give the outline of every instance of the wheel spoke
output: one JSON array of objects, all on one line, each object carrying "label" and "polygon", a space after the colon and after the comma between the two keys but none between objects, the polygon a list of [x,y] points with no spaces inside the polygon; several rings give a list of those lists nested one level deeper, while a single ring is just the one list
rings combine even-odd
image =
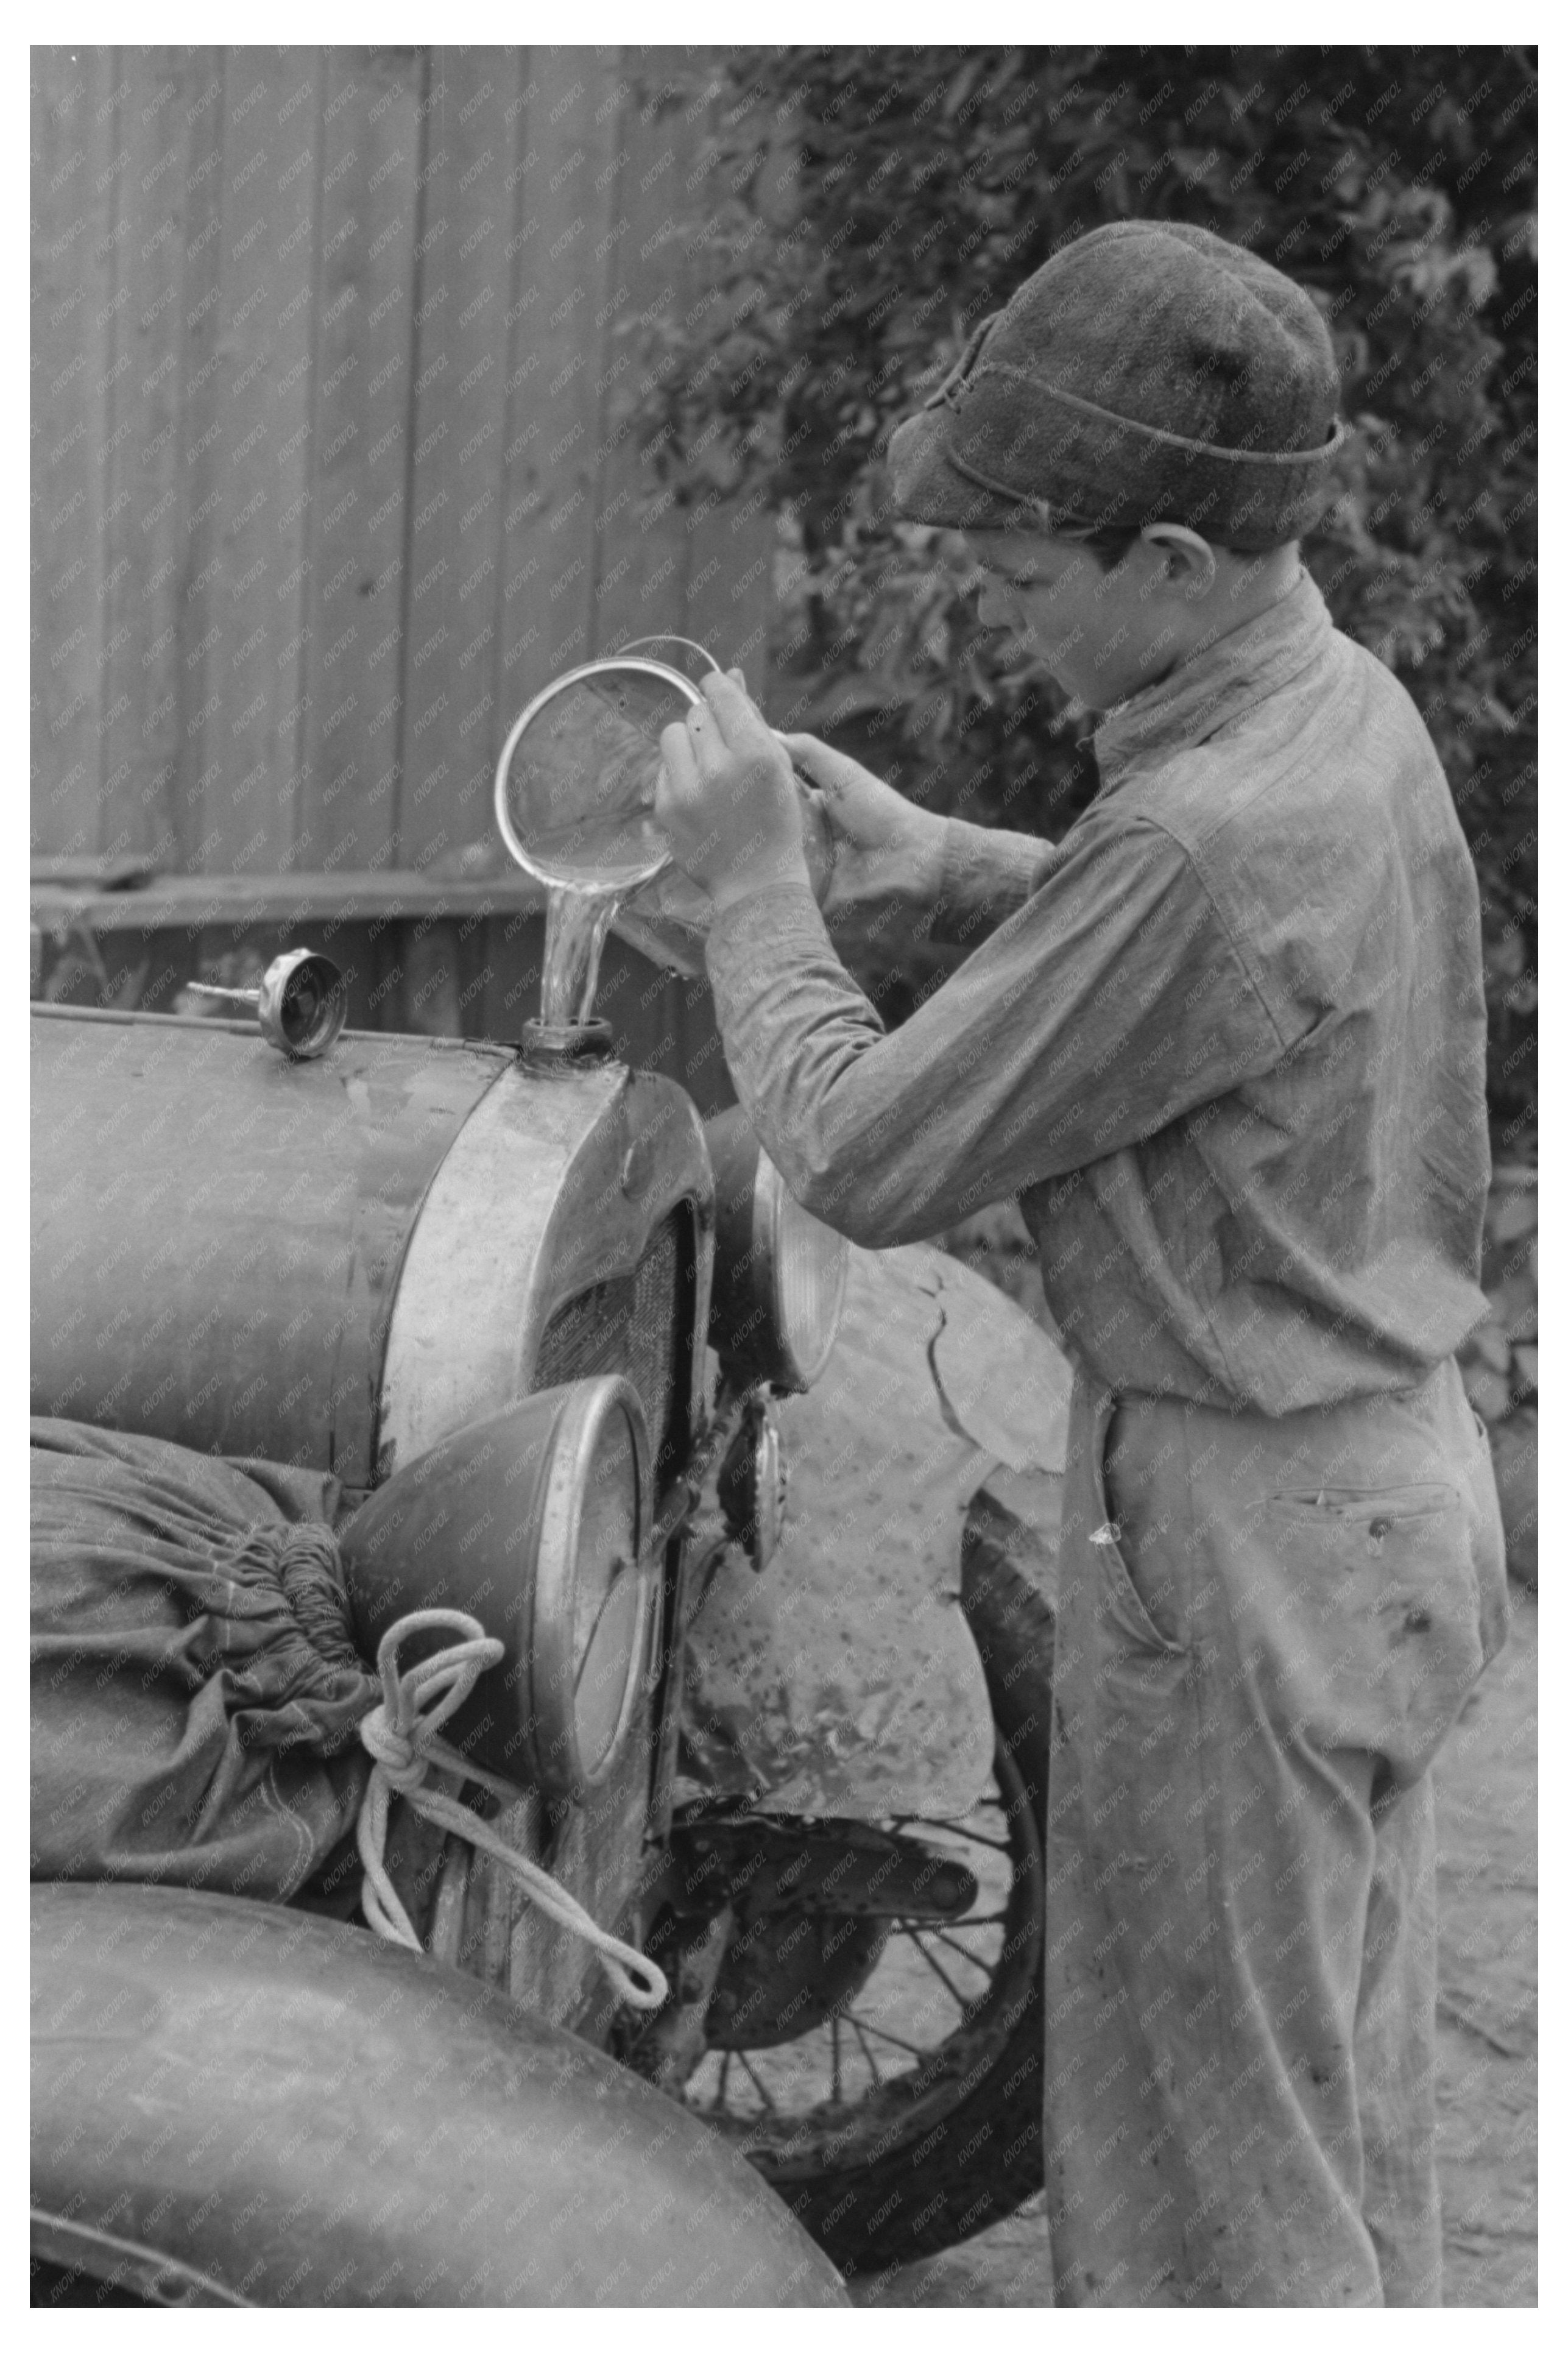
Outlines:
[{"label": "wheel spoke", "polygon": [[988,1981],[994,1977],[994,1968],[955,1941],[945,1930],[936,1929],[931,1932],[971,1966],[982,1970]]},{"label": "wheel spoke", "polygon": [[879,2091],[883,2085],[883,2081],[860,2022],[850,2012],[847,2022],[853,2027],[872,2076],[874,2087]]},{"label": "wheel spoke", "polygon": [[832,2096],[835,2104],[842,2104],[840,2021],[835,2013],[830,2019],[830,2031],[832,2073]]},{"label": "wheel spoke", "polygon": [[719,2110],[728,2113],[727,2091],[728,2075],[733,2054],[726,2050],[721,2056],[715,2105]]},{"label": "wheel spoke", "polygon": [[925,2059],[929,2054],[926,2049],[911,2043],[868,2021],[861,2021],[850,2011],[851,2022],[855,2024],[858,2031],[862,2030],[910,2053],[919,2059]]},{"label": "wheel spoke", "polygon": [[747,2058],[745,2052],[742,2051],[735,2053],[746,2073],[751,2080],[768,2110],[775,2110],[775,2104],[767,2088]]},{"label": "wheel spoke", "polygon": [[918,1929],[910,1927],[906,1932],[931,1968],[942,1983],[962,2010],[967,2010],[969,2006],[968,1999],[958,1991],[948,1976],[924,1945]]}]

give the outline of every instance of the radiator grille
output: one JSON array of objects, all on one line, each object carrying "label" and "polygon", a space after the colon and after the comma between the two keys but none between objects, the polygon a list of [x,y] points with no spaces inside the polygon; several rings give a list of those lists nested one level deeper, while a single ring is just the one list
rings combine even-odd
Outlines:
[{"label": "radiator grille", "polygon": [[634,1273],[593,1285],[559,1306],[546,1328],[537,1359],[533,1386],[539,1389],[601,1373],[621,1374],[632,1381],[644,1406],[657,1464],[656,1483],[661,1488],[678,1461],[684,1437],[686,1336],[689,1322],[682,1240],[683,1212],[677,1210],[656,1229]]}]

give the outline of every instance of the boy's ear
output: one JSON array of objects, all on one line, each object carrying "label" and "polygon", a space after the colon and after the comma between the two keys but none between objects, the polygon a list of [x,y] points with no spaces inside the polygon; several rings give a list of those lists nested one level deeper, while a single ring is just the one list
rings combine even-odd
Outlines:
[{"label": "boy's ear", "polygon": [[1166,575],[1173,584],[1197,595],[1206,592],[1216,577],[1217,566],[1215,550],[1202,535],[1184,525],[1161,522],[1144,527],[1142,535],[1143,542],[1163,554]]}]

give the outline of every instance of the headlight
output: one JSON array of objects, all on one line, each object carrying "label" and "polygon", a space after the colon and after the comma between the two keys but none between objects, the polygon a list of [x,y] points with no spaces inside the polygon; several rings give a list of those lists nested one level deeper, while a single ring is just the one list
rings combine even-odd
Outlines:
[{"label": "headlight", "polygon": [[647,1662],[658,1568],[645,1555],[652,1492],[647,1425],[636,1390],[620,1377],[598,1377],[545,1391],[453,1432],[374,1493],[338,1533],[358,1635],[367,1656],[395,1618],[415,1608],[440,1606],[467,1609],[507,1646],[504,1663],[481,1678],[466,1707],[451,1719],[447,1735],[478,1762],[553,1798],[578,1800],[607,1777],[626,1743]]},{"label": "headlight", "polygon": [[649,1484],[649,1444],[640,1402],[626,1380],[608,1376],[567,1388],[549,1465],[530,1581],[521,1658],[533,1780],[552,1794],[577,1797],[604,1778],[623,1745],[645,1660],[653,1582],[642,1559]]},{"label": "headlight", "polygon": [[765,1380],[784,1392],[806,1389],[824,1369],[837,1335],[847,1276],[847,1243],[795,1203],[738,1109],[704,1123],[715,1177],[717,1222],[710,1339],[729,1374],[749,1384]]}]

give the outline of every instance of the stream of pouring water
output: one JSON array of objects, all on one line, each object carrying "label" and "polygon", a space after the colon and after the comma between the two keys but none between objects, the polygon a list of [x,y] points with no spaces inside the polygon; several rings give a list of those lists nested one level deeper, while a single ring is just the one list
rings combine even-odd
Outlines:
[{"label": "stream of pouring water", "polygon": [[601,956],[608,928],[626,894],[613,890],[584,891],[552,883],[548,888],[540,1018],[546,1028],[567,1028],[589,1019],[597,986]]}]

